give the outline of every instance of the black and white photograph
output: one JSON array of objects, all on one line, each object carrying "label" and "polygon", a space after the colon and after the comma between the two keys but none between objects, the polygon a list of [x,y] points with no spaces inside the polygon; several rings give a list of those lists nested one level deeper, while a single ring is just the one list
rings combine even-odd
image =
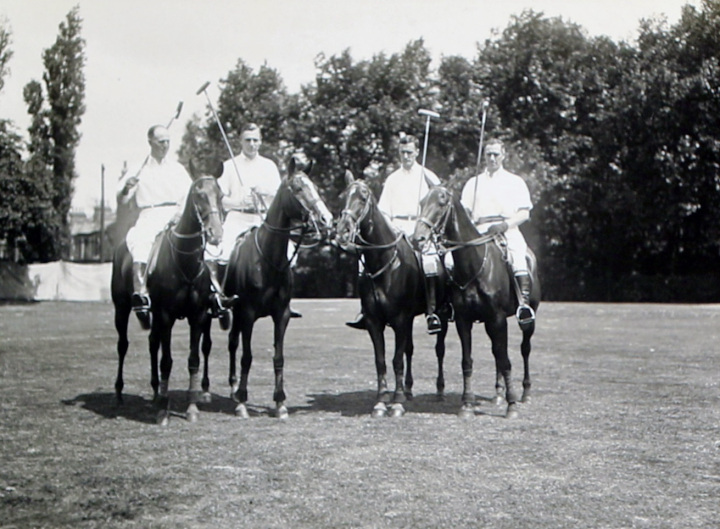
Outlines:
[{"label": "black and white photograph", "polygon": [[0,0],[0,529],[146,529],[244,527],[256,529],[712,529],[720,515],[720,0],[448,0],[266,0],[125,0]]}]

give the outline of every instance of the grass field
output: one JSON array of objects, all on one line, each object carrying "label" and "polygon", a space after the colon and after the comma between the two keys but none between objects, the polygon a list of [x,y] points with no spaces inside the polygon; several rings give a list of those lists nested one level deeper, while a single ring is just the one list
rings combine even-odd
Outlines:
[{"label": "grass field", "polygon": [[[202,406],[200,421],[190,424],[181,417],[187,384],[187,323],[178,321],[174,335],[175,361],[170,385],[175,413],[165,429],[154,424],[146,336],[133,321],[125,377],[125,406],[116,407],[113,388],[117,361],[110,303],[0,304],[0,528],[234,528],[716,528],[720,519],[720,305],[618,305],[547,303],[540,308],[531,361],[534,401],[521,407],[518,420],[502,419],[504,409],[488,402],[494,391],[494,366],[483,328],[475,326],[475,388],[482,402],[474,419],[464,422],[457,417],[462,387],[458,338],[453,328],[449,334],[446,364],[447,399],[436,403],[433,339],[424,334],[422,321],[416,321],[415,396],[403,418],[371,419],[376,381],[369,336],[342,325],[358,311],[358,300],[296,300],[292,303],[305,317],[291,322],[286,339],[285,379],[291,418],[282,422],[269,416],[272,398],[271,324],[264,319],[255,327],[255,359],[250,379],[251,418],[243,421],[233,415],[234,404],[228,397],[227,339],[217,327],[211,363],[213,402]],[[512,322],[511,345],[515,379],[521,382],[520,332]]]}]

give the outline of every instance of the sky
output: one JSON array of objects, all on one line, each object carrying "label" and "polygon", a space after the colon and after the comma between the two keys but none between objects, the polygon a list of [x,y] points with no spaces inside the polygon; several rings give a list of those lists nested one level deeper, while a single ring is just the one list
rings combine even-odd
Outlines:
[{"label": "sky", "polygon": [[208,80],[207,95],[216,108],[220,82],[241,59],[256,71],[263,63],[279,71],[290,93],[315,80],[314,58],[320,53],[331,56],[349,49],[354,61],[369,59],[376,54],[401,52],[406,44],[421,37],[433,57],[433,67],[437,67],[442,56],[460,55],[473,60],[478,45],[508,25],[512,16],[528,9],[583,26],[590,36],[606,35],[617,41],[634,41],[641,18],[665,17],[670,25],[679,19],[683,5],[701,6],[701,0],[445,0],[177,0],[0,0],[0,17],[12,31],[10,73],[0,94],[0,118],[13,120],[19,133],[26,137],[29,118],[22,96],[23,87],[31,80],[41,81],[43,73],[42,52],[54,44],[60,24],[75,5],[79,5],[83,37],[86,42],[86,109],[80,128],[82,136],[76,155],[77,173],[72,207],[89,211],[101,202],[102,169],[104,165],[105,204],[114,208],[115,187],[125,161],[130,167],[141,164],[149,150],[146,139],[147,128],[155,123],[168,124],[182,100],[182,112],[171,128],[171,151],[178,149],[186,123],[193,115],[206,116],[207,96],[195,93]]}]

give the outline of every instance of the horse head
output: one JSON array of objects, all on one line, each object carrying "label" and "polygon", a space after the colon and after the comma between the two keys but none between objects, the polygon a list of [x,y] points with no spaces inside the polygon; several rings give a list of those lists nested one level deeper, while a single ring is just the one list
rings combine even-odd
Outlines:
[{"label": "horse head", "polygon": [[218,244],[222,238],[224,217],[222,205],[222,199],[223,193],[217,181],[223,173],[223,162],[217,162],[211,174],[205,175],[198,173],[191,161],[190,166],[190,174],[193,181],[189,192],[188,201],[192,203],[194,211],[194,215],[207,242],[211,244]]},{"label": "horse head", "polygon": [[345,179],[347,186],[344,192],[345,200],[344,207],[336,228],[336,240],[340,246],[347,246],[353,243],[359,232],[361,224],[367,218],[374,201],[372,191],[366,182],[362,179],[356,179],[348,169],[345,174]]},{"label": "horse head", "polygon": [[284,179],[282,187],[286,187],[295,200],[296,210],[289,212],[289,217],[301,220],[306,223],[311,223],[318,233],[326,233],[332,228],[333,218],[328,208],[321,198],[317,188],[308,175],[314,163],[301,153],[295,153],[290,159],[288,165],[288,176]]},{"label": "horse head", "polygon": [[454,196],[450,189],[441,185],[435,185],[428,182],[429,190],[427,194],[420,202],[420,213],[416,223],[415,229],[411,239],[414,246],[418,249],[422,249],[429,244],[436,242],[445,235],[445,231],[453,209]]}]

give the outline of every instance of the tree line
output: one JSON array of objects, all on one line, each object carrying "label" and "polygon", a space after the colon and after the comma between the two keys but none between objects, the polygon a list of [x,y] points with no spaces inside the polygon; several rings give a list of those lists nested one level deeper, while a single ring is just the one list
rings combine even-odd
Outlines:
[{"label": "tree line", "polygon": [[[292,152],[300,149],[315,160],[314,178],[332,212],[340,212],[345,168],[368,179],[378,195],[385,177],[396,167],[396,141],[400,131],[424,137],[424,120],[417,109],[432,109],[442,116],[430,126],[427,165],[445,180],[460,183],[476,172],[482,103],[489,100],[485,136],[502,138],[510,151],[505,166],[527,179],[535,206],[524,232],[539,258],[546,299],[618,301],[717,301],[720,297],[720,282],[715,278],[720,252],[720,0],[704,0],[700,8],[686,5],[677,24],[651,18],[641,21],[634,42],[616,41],[604,36],[590,36],[580,25],[530,10],[513,16],[506,27],[478,45],[473,57],[443,56],[435,66],[422,39],[410,42],[399,53],[379,53],[367,60],[355,60],[348,49],[336,55],[315,57],[316,79],[290,94],[279,71],[266,64],[254,71],[241,58],[221,81],[217,112],[235,152],[239,152],[239,130],[250,120],[263,126],[263,152],[282,165]],[[328,246],[301,255],[296,292],[335,296],[348,294],[354,282],[354,259]],[[204,116],[195,116],[187,123],[179,153],[180,161],[201,164],[228,157],[221,135],[209,109]],[[30,176],[16,154],[19,141],[0,121],[0,186],[18,185]],[[49,175],[59,139],[47,114],[37,110],[37,138],[54,138],[30,148]],[[68,189],[46,189],[39,196],[54,208],[63,206],[60,195]],[[0,236],[7,235],[6,204],[0,198]],[[37,86],[27,86],[25,95],[29,105],[37,100]],[[36,212],[28,226],[52,226]],[[0,80],[4,62],[0,38]],[[339,281],[327,282],[328,273],[337,275]]]}]

